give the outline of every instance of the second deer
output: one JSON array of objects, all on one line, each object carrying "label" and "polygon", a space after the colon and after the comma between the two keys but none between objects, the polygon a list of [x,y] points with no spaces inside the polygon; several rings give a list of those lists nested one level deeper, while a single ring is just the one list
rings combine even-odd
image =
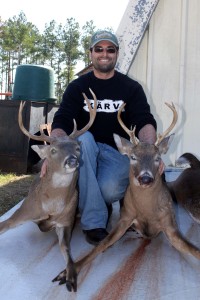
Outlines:
[{"label": "second deer", "polygon": [[[116,225],[109,234],[98,246],[94,248],[84,257],[75,263],[75,268],[77,275],[85,265],[90,262],[100,253],[104,251],[110,246],[120,239],[126,232],[129,227],[133,227],[135,231],[140,233],[143,238],[150,239],[156,237],[160,232],[164,233],[170,243],[180,252],[192,255],[200,260],[200,250],[184,238],[180,232],[177,225],[173,208],[173,201],[169,191],[159,172],[159,168],[161,161],[161,155],[167,152],[174,134],[167,136],[177,122],[177,114],[174,105],[165,104],[173,111],[173,119],[172,123],[169,127],[163,134],[158,136],[156,143],[153,145],[138,141],[135,135],[135,129],[129,130],[122,121],[120,116],[125,104],[121,106],[118,112],[118,120],[123,129],[127,132],[131,139],[131,142],[126,139],[114,134],[114,139],[119,150],[123,155],[127,155],[130,160],[130,172],[129,179],[130,183],[128,187],[124,198],[124,202],[120,212],[120,219]],[[65,276],[65,270],[60,273],[56,279],[62,283]],[[74,282],[71,282],[73,287]]]}]

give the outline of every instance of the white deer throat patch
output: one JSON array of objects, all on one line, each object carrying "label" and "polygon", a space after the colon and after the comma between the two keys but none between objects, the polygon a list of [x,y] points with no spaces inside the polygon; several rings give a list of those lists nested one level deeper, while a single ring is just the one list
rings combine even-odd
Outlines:
[{"label": "white deer throat patch", "polygon": [[53,187],[66,187],[70,185],[73,178],[74,173],[65,174],[61,175],[60,173],[55,172],[52,177],[52,183]]}]

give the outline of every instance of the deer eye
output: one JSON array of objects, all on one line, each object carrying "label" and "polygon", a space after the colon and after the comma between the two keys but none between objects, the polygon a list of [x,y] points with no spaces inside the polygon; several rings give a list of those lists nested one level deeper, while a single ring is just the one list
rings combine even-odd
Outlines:
[{"label": "deer eye", "polygon": [[50,154],[55,154],[57,152],[55,148],[52,148],[50,152],[52,153]]},{"label": "deer eye", "polygon": [[155,162],[159,163],[161,159],[159,156],[155,158]]},{"label": "deer eye", "polygon": [[133,155],[130,156],[131,160],[136,161],[137,160],[135,156]]},{"label": "deer eye", "polygon": [[80,152],[80,147],[76,147],[75,151],[78,152]]}]

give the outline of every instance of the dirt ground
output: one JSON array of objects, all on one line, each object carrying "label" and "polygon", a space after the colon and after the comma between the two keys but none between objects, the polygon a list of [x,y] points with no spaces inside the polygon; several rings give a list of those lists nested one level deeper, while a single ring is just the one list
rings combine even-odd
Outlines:
[{"label": "dirt ground", "polygon": [[0,216],[10,209],[19,202],[27,195],[31,182],[33,181],[34,175],[25,175],[17,176],[13,175],[11,179],[9,178],[8,182],[0,182]]}]

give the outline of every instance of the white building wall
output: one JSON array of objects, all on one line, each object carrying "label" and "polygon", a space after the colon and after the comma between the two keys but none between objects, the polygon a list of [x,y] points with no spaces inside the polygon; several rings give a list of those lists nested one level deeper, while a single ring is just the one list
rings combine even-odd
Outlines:
[{"label": "white building wall", "polygon": [[[174,163],[175,159],[185,152],[191,152],[200,158],[200,133],[199,135],[200,122],[199,118],[200,112],[200,0],[159,0],[154,12],[151,18],[148,29],[145,34],[135,56],[130,64],[127,74],[141,83],[145,90],[154,115],[158,124],[158,132],[163,132],[169,124],[172,118],[172,114],[163,102],[173,102],[178,110],[179,118],[178,123],[173,131],[176,133],[175,137],[168,154],[163,157],[166,164]],[[130,0],[129,4],[120,24],[117,33],[121,40],[121,45],[127,44],[127,36],[130,40],[130,32],[135,29],[129,25],[129,29],[125,31],[125,27],[128,13],[130,23],[130,13],[134,2],[138,2],[138,0]],[[126,55],[123,52],[123,56],[119,57],[119,69],[123,72],[123,64],[121,63]]]}]

